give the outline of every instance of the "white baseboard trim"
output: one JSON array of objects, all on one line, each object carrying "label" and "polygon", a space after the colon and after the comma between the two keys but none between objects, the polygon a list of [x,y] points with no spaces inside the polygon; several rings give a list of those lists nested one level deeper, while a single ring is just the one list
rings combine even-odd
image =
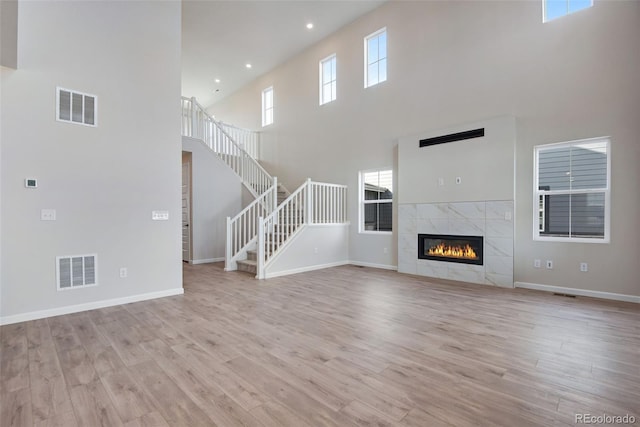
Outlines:
[{"label": "white baseboard trim", "polygon": [[357,261],[352,261],[349,261],[349,264],[356,266],[365,267],[377,268],[381,269],[397,271],[398,267],[397,266],[381,264],[372,263]]},{"label": "white baseboard trim", "polygon": [[0,317],[0,325],[5,325],[33,320],[68,314],[96,309],[125,304],[170,296],[181,295],[185,292],[182,287],[167,290],[142,294],[119,298],[98,301],[50,309],[31,312],[8,316]]},{"label": "white baseboard trim", "polygon": [[556,293],[561,293],[570,295],[585,296],[589,297],[613,300],[636,303],[640,303],[640,296],[636,296],[623,294],[605,292],[555,286],[538,284],[525,282],[515,282],[515,287]]},{"label": "white baseboard trim", "polygon": [[308,266],[299,268],[281,271],[271,273],[267,272],[265,275],[265,279],[268,279],[283,276],[311,271],[328,268],[340,266],[349,264],[349,261],[339,261],[337,262],[329,263],[325,264]]},{"label": "white baseboard trim", "polygon": [[192,264],[200,264],[218,262],[225,261],[225,258],[223,257],[219,258],[215,258],[205,259],[193,260],[189,262]]}]

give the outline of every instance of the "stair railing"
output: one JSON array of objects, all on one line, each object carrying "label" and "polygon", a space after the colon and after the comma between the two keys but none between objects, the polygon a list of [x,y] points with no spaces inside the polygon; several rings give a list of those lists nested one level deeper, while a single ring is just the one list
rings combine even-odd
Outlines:
[{"label": "stair railing", "polygon": [[233,218],[227,216],[226,228],[225,267],[225,271],[233,271],[237,269],[236,261],[245,250],[257,240],[259,219],[272,213],[277,208],[277,192],[278,186],[276,177],[274,177],[274,184],[270,188],[257,198]]},{"label": "stair railing", "polygon": [[269,215],[258,219],[257,252],[257,277],[261,279],[265,278],[265,270],[269,263],[291,238],[295,236],[305,225],[314,224],[343,224],[348,222],[347,215],[347,186],[327,183],[314,182],[309,178]]},{"label": "stair railing", "polygon": [[[226,129],[230,129],[229,125],[223,125],[208,114],[202,106],[193,98],[182,97],[182,135],[189,137],[200,139],[230,167],[242,180],[254,197],[258,198],[273,186],[273,178],[262,167],[254,157],[235,141]],[[237,127],[235,133],[244,135],[250,132],[246,130],[241,131]],[[254,149],[257,151],[257,142]],[[257,134],[254,139],[258,141]]]},{"label": "stair railing", "polygon": [[232,125],[219,121],[218,123],[221,128],[241,147],[252,157],[255,159],[260,159],[259,146],[259,133],[251,130]]}]

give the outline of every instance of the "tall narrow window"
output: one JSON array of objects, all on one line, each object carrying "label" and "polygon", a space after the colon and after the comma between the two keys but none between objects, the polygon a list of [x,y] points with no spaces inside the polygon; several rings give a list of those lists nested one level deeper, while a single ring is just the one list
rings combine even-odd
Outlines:
[{"label": "tall narrow window", "polygon": [[392,232],[393,175],[392,170],[386,170],[366,171],[360,172],[360,232]]},{"label": "tall narrow window", "polygon": [[535,147],[534,239],[539,240],[593,242],[609,242],[610,161],[609,150],[610,142],[608,138],[596,138],[557,144],[544,145]]},{"label": "tall narrow window", "polygon": [[543,0],[543,23],[572,13],[593,6],[593,0]]},{"label": "tall narrow window", "polygon": [[273,112],[274,108],[273,91],[273,87],[270,87],[262,91],[262,126],[267,126],[272,124],[274,120],[274,114]]},{"label": "tall narrow window", "polygon": [[364,41],[365,56],[364,67],[364,87],[366,88],[377,84],[387,80],[387,38],[386,27],[366,37]]},{"label": "tall narrow window", "polygon": [[336,100],[336,55],[334,54],[319,62],[319,101],[320,105]]}]

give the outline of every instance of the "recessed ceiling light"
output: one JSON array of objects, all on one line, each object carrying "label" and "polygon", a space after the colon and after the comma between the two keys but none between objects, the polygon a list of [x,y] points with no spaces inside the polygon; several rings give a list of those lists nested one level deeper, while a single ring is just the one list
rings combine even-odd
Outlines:
[{"label": "recessed ceiling light", "polygon": [[306,24],[306,28],[308,29],[312,29],[314,27],[313,23],[310,22]]},{"label": "recessed ceiling light", "polygon": [[216,78],[215,81],[215,83],[220,83],[220,79]]},{"label": "recessed ceiling light", "polygon": [[253,66],[249,63],[248,63],[245,65],[247,69],[253,68],[251,67]]}]

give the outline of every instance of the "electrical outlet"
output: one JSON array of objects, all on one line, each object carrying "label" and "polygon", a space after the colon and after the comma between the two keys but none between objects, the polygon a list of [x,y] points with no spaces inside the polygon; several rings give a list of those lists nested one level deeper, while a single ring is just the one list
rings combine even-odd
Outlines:
[{"label": "electrical outlet", "polygon": [[438,186],[444,186],[444,178],[440,177],[439,179],[438,177]]},{"label": "electrical outlet", "polygon": [[120,278],[126,278],[128,274],[128,271],[126,267],[122,267],[119,272],[120,276]]},{"label": "electrical outlet", "polygon": [[56,219],[56,210],[54,209],[42,209],[41,212],[41,220],[44,221],[55,221]]},{"label": "electrical outlet", "polygon": [[383,250],[384,255],[385,254],[388,254],[388,249],[386,246]]},{"label": "electrical outlet", "polygon": [[539,259],[535,259],[534,262],[534,268],[541,268],[541,260]]},{"label": "electrical outlet", "polygon": [[314,253],[317,254],[318,254],[318,249],[316,246],[314,249]]},{"label": "electrical outlet", "polygon": [[583,262],[581,263],[580,264],[580,271],[583,272],[588,272],[588,263],[584,262]]},{"label": "electrical outlet", "polygon": [[512,219],[512,215],[511,211],[505,211],[504,219],[507,221],[511,221]]},{"label": "electrical outlet", "polygon": [[553,261],[551,260],[546,260],[546,268],[549,269],[553,269]]}]

